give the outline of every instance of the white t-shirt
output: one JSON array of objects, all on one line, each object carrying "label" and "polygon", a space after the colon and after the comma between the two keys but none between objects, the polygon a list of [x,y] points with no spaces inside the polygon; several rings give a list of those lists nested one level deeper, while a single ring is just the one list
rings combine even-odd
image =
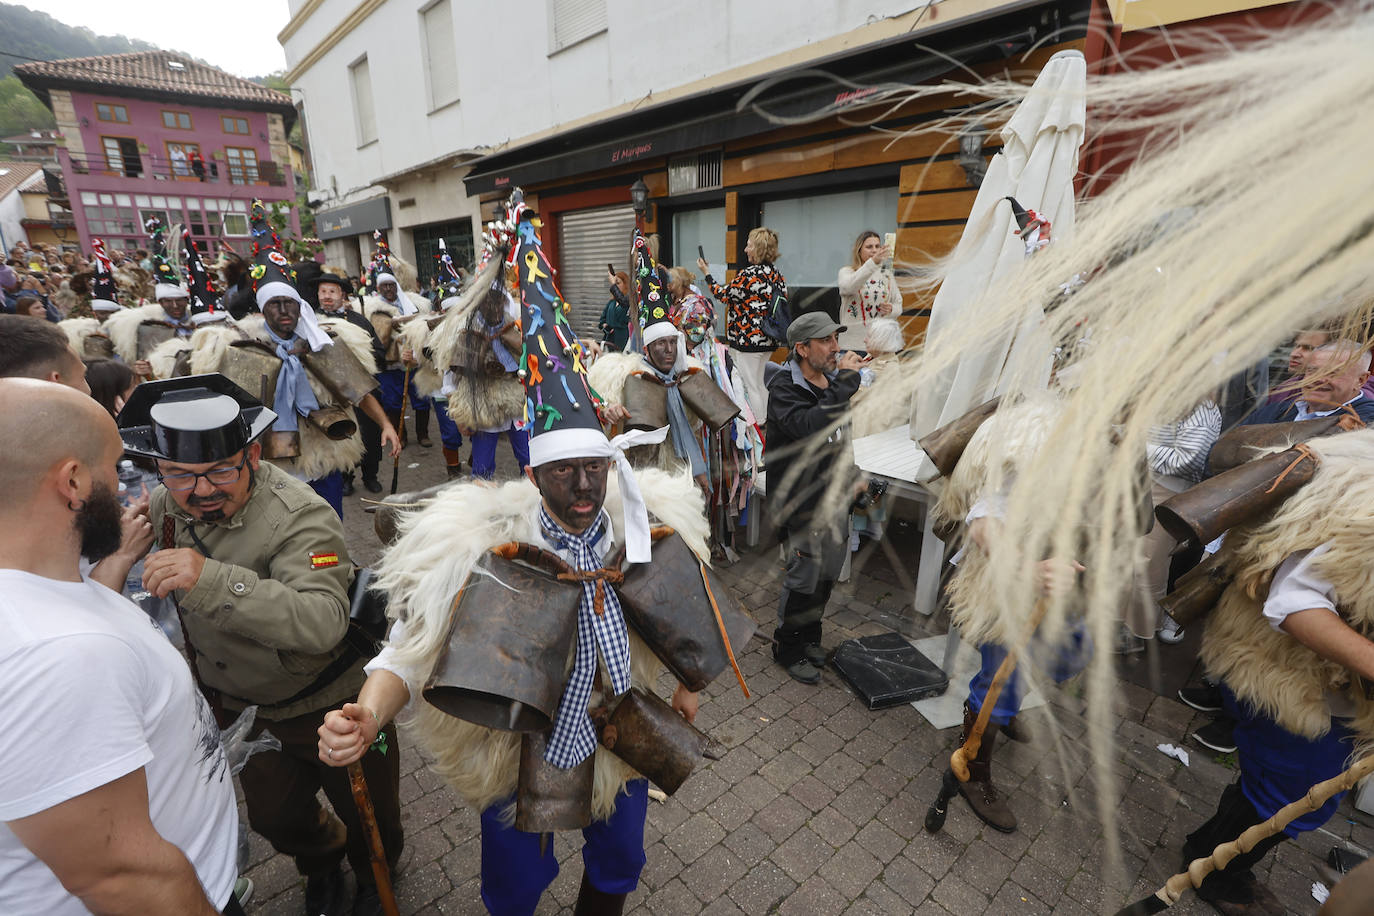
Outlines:
[{"label": "white t-shirt", "polygon": [[163,838],[179,847],[193,866],[211,902],[221,909],[228,901],[236,877],[237,813],[232,782],[212,712],[193,682],[189,667],[153,621],[133,603],[94,581],[66,582],[0,568],[0,733],[6,737],[0,744],[0,914],[86,915],[86,908],[63,888],[51,871],[19,841],[7,823],[41,812],[144,767],[151,822]]},{"label": "white t-shirt", "polygon": [[[1282,625],[1289,615],[1310,609],[1322,609],[1337,615],[1334,588],[1330,582],[1312,570],[1312,562],[1330,550],[1329,542],[1311,550],[1297,552],[1288,556],[1276,569],[1262,613],[1273,629],[1282,631]],[[1326,700],[1328,708],[1333,716],[1348,718],[1354,716],[1357,711],[1352,701],[1340,692],[1327,691]]]}]

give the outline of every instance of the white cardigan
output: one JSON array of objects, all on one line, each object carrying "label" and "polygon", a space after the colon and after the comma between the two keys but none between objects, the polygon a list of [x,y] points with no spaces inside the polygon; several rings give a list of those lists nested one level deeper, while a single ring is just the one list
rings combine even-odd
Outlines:
[{"label": "white cardigan", "polygon": [[864,350],[868,323],[882,315],[880,308],[886,304],[892,307],[889,317],[898,317],[902,308],[902,298],[894,276],[880,267],[874,260],[868,259],[857,269],[847,266],[841,267],[837,276],[840,296],[839,322],[848,329],[840,333],[839,341],[842,348],[848,350]]}]

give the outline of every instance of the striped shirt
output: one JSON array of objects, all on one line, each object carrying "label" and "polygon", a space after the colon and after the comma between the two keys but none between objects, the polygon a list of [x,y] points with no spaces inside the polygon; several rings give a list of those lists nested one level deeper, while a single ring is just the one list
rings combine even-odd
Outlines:
[{"label": "striped shirt", "polygon": [[1201,403],[1185,418],[1175,423],[1153,427],[1148,438],[1147,455],[1151,470],[1156,475],[1177,476],[1195,483],[1202,480],[1206,470],[1208,456],[1221,431],[1221,413],[1214,401],[1206,400]]}]

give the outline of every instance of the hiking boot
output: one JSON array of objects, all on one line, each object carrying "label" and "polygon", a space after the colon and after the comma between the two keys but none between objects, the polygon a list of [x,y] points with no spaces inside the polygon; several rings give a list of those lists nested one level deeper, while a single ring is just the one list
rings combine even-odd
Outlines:
[{"label": "hiking boot", "polygon": [[1268,887],[1256,879],[1251,871],[1247,870],[1239,874],[1229,877],[1225,872],[1213,874],[1230,880],[1214,882],[1204,881],[1204,886],[1198,889],[1198,897],[1211,904],[1222,916],[1285,916],[1287,910]]},{"label": "hiking boot", "polygon": [[[1017,830],[1017,819],[991,780],[991,756],[999,727],[990,721],[983,734],[977,756],[969,764],[970,778],[968,782],[960,784],[959,790],[975,814],[985,823],[999,831],[1009,833]],[[964,724],[960,739],[961,745],[972,730],[978,714],[966,705]]]},{"label": "hiking boot", "polygon": [[308,916],[344,916],[347,912],[347,898],[344,875],[340,867],[336,865],[329,871],[307,876],[305,891],[305,911]]},{"label": "hiking boot", "polygon": [[784,667],[790,677],[803,684],[812,685],[818,684],[821,678],[821,673],[813,663],[805,657]]},{"label": "hiking boot", "polygon": [[1237,749],[1234,739],[1235,720],[1226,717],[1220,717],[1199,728],[1191,734],[1193,739],[1203,746],[1218,753],[1234,753]]},{"label": "hiking boot", "polygon": [[1221,689],[1217,686],[1204,685],[1196,687],[1183,687],[1178,692],[1179,699],[1187,705],[1201,712],[1214,714],[1223,712],[1223,703]]}]

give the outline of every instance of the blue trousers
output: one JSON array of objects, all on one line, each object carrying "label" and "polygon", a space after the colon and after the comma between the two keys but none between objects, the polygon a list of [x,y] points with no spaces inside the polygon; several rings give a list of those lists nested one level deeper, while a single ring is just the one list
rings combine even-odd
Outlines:
[{"label": "blue trousers", "polygon": [[[1343,720],[1333,719],[1329,732],[1323,737],[1313,740],[1289,732],[1239,699],[1223,684],[1223,702],[1225,711],[1236,720],[1234,735],[1239,761],[1241,791],[1263,820],[1269,818],[1285,805],[1302,797],[1313,784],[1335,776],[1341,772],[1354,749],[1354,737]],[[1344,793],[1339,793],[1317,810],[1297,818],[1283,830],[1291,838],[1321,826],[1333,815]]]},{"label": "blue trousers", "polygon": [[439,429],[442,448],[457,450],[462,446],[463,439],[456,424],[449,416],[446,401],[435,397],[433,401],[434,413]]},{"label": "blue trousers", "polygon": [[[1034,639],[1029,650],[1018,657],[1018,665],[1004,684],[990,715],[990,721],[999,726],[1004,725],[1019,713],[1024,691],[1024,681],[1021,675],[1021,665],[1028,663],[1039,664],[1056,683],[1066,680],[1084,669],[1091,657],[1092,641],[1081,622],[1068,629],[1060,645],[1051,648]],[[989,688],[1001,663],[1008,653],[1007,648],[995,643],[988,643],[979,647],[982,664],[969,683],[968,706],[975,711],[981,711]]]},{"label": "blue trousers", "polygon": [[474,432],[471,437],[472,447],[471,464],[473,477],[491,480],[495,471],[495,456],[498,439],[502,435],[508,436],[514,455],[522,472],[529,463],[529,444],[528,431],[511,428],[503,432]]},{"label": "blue trousers", "polygon": [[[377,379],[380,387],[379,398],[384,410],[395,413],[401,409],[405,384],[405,371],[401,369],[391,369],[378,372]],[[409,404],[412,409],[426,409],[430,407],[429,399],[420,396],[415,386],[413,371],[409,383]]]},{"label": "blue trousers", "polygon": [[322,477],[308,482],[315,492],[325,499],[342,520],[343,514],[343,479],[341,471],[335,470]]},{"label": "blue trousers", "polygon": [[[502,823],[501,814],[511,802],[503,801],[489,807],[481,814],[481,898],[492,916],[527,916],[534,913],[541,895],[559,873],[552,835],[541,854],[541,835],[517,830]],[[647,780],[639,779],[628,783],[625,792],[617,796],[614,814],[606,821],[596,821],[582,830],[585,842],[582,854],[586,877],[596,889],[608,894],[627,894],[634,890],[646,861],[644,849],[644,827],[647,810]]]}]

